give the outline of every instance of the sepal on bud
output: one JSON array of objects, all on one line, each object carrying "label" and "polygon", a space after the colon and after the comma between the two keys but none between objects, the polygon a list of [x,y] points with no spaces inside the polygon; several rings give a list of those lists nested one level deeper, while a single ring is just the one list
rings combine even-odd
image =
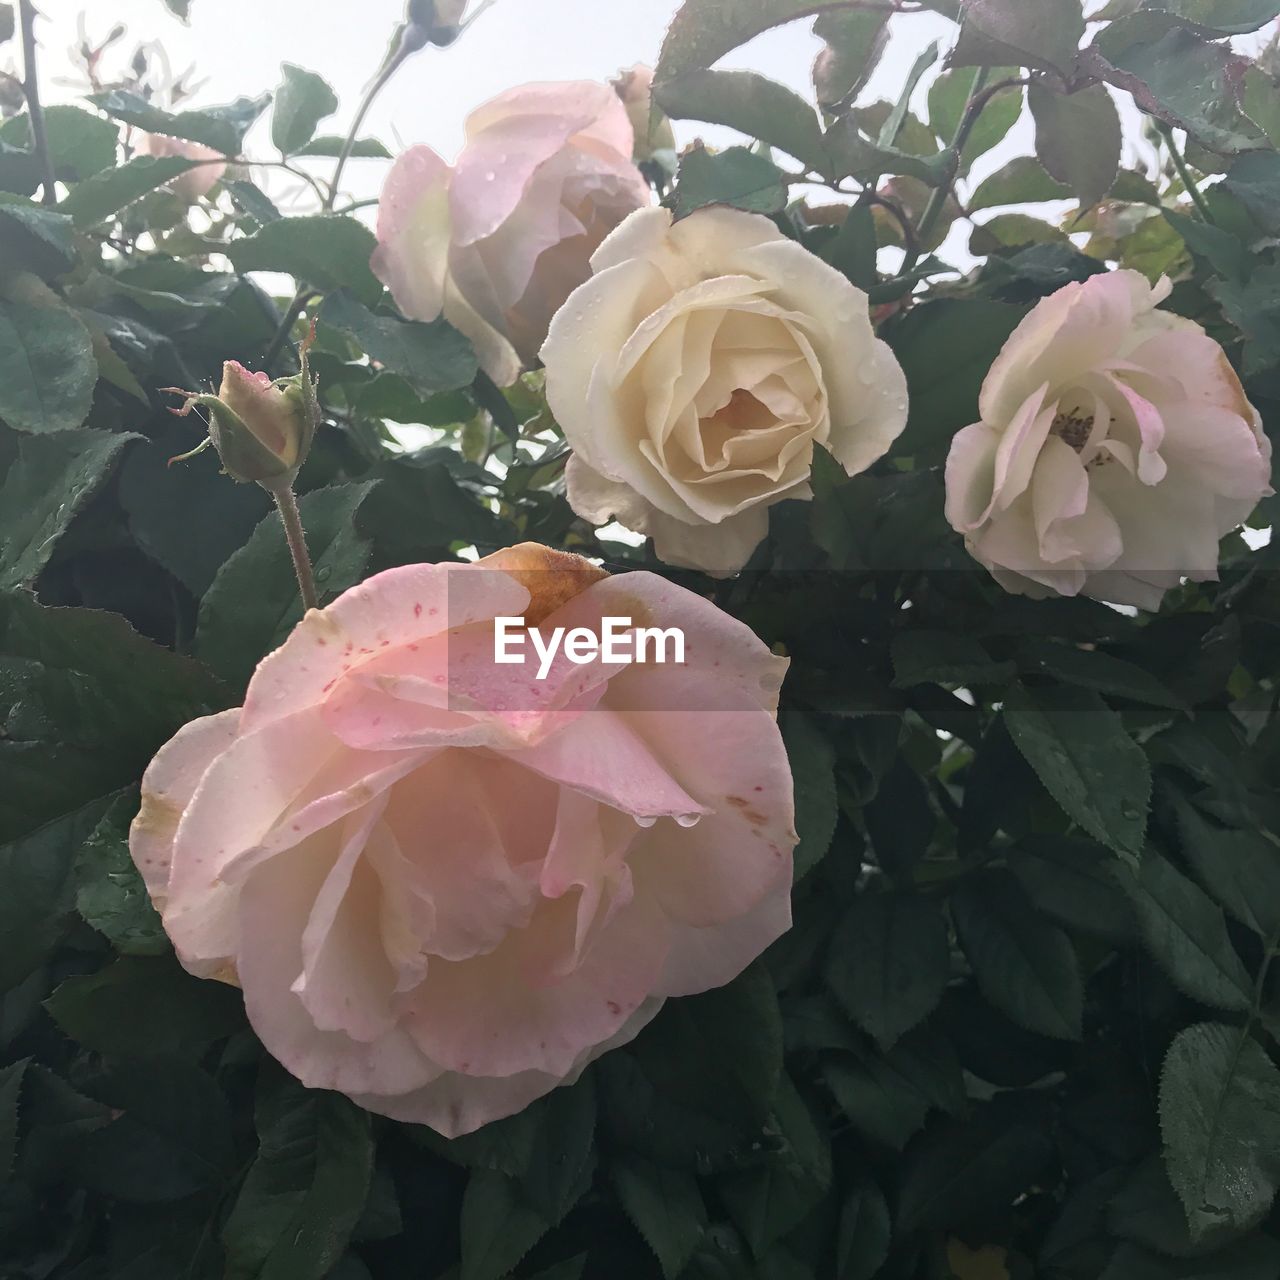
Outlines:
[{"label": "sepal on bud", "polygon": [[219,394],[192,392],[175,387],[166,390],[186,397],[183,407],[171,410],[176,416],[187,416],[197,405],[208,410],[209,439],[194,450],[171,461],[184,459],[212,444],[221,459],[224,472],[238,482],[255,482],[272,491],[291,485],[309,450],[320,413],[306,360],[310,337],[300,350],[301,370],[297,376],[272,381],[265,372],[252,373],[236,361],[225,361]]}]

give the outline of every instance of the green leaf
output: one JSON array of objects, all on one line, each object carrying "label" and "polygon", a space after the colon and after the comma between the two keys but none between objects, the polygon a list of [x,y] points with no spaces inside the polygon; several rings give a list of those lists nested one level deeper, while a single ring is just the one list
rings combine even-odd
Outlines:
[{"label": "green leaf", "polygon": [[1150,767],[1142,749],[1130,738],[1118,716],[1094,693],[1058,686],[1033,689],[1017,684],[1008,692],[1003,715],[1011,737],[1044,785],[1065,812],[1091,836],[1130,858],[1139,858],[1143,845],[1151,787]]},{"label": "green leaf", "polygon": [[824,1196],[832,1181],[830,1141],[825,1120],[817,1117],[785,1072],[781,1079],[770,1127],[781,1136],[782,1146],[757,1167],[722,1175],[717,1184],[732,1221],[738,1226],[756,1258],[763,1259],[770,1248],[802,1220]]},{"label": "green leaf", "polygon": [[960,1067],[949,1042],[925,1027],[908,1033],[887,1054],[855,1045],[849,1051],[824,1055],[821,1073],[839,1106],[859,1133],[887,1148],[901,1150],[909,1138],[921,1128],[929,1112],[937,1108],[954,1114],[964,1110],[964,1087]]},{"label": "green leaf", "polygon": [[112,474],[126,445],[140,437],[130,434],[85,429],[19,438],[17,455],[0,487],[0,589],[33,583],[56,553],[58,541],[66,532],[76,514]]},{"label": "green leaf", "polygon": [[78,428],[90,411],[97,372],[90,335],[78,316],[61,306],[42,307],[0,300],[0,417],[15,430],[26,432],[54,432]]},{"label": "green leaf", "polygon": [[0,882],[6,891],[0,897],[0,992],[14,988],[43,962],[61,938],[72,911],[73,893],[72,867],[77,850],[99,821],[105,806],[102,802],[95,802],[58,818],[23,838],[0,846]]},{"label": "green leaf", "polygon": [[1132,907],[1110,873],[1114,858],[1102,847],[1090,841],[1056,836],[1033,836],[1021,841],[1008,857],[1008,865],[1036,909],[1074,931],[1097,935],[1116,942],[1128,942],[1135,933],[1136,924]]},{"label": "green leaf", "polygon": [[888,1256],[891,1234],[889,1211],[883,1194],[873,1181],[863,1175],[854,1181],[842,1204],[837,1237],[835,1280],[874,1280]]},{"label": "green leaf", "polygon": [[731,127],[789,154],[820,174],[829,174],[831,165],[818,119],[811,106],[791,90],[753,71],[693,70],[663,84],[654,92],[658,104],[674,119],[692,119]]},{"label": "green leaf", "polygon": [[1205,286],[1210,295],[1218,301],[1228,319],[1241,330],[1247,340],[1243,364],[1246,376],[1274,366],[1280,361],[1280,266],[1261,264],[1254,258],[1247,280],[1210,279]]},{"label": "green leaf", "polygon": [[799,880],[821,861],[826,854],[834,834],[838,813],[834,773],[835,752],[831,741],[814,718],[789,705],[783,713],[780,722],[794,781],[796,828],[800,841],[794,852],[795,877]]},{"label": "green leaf", "polygon": [[1232,1011],[1243,1011],[1251,1007],[1252,983],[1230,941],[1222,911],[1195,884],[1152,850],[1148,850],[1136,873],[1120,874],[1121,884],[1134,903],[1143,938],[1152,954],[1180,991],[1205,1004]]},{"label": "green leaf", "polygon": [[967,0],[961,32],[950,62],[955,67],[976,66],[1023,65],[1055,71],[1066,77],[1072,73],[1085,26],[1080,0],[1043,0],[1039,3],[1029,3],[1025,0]]},{"label": "green leaf", "polygon": [[1273,147],[1280,147],[1280,84],[1259,67],[1255,65],[1245,68],[1241,103],[1245,114],[1263,130]]},{"label": "green leaf", "polygon": [[111,117],[149,132],[198,142],[231,157],[238,155],[248,130],[270,103],[270,94],[265,94],[253,99],[240,97],[230,104],[173,113],[162,110],[138,95],[125,90],[114,89],[89,96],[88,101]]},{"label": "green leaf", "polygon": [[832,936],[826,969],[827,983],[852,1019],[886,1049],[934,1011],[950,978],[950,947],[944,917],[933,900],[913,894],[863,893],[856,898]]},{"label": "green leaf", "polygon": [[138,1060],[155,1055],[195,1060],[212,1044],[245,1027],[243,1000],[238,989],[218,981],[198,979],[184,971],[172,956],[157,957],[123,956],[95,974],[66,978],[45,1005],[66,1036],[94,1052]]},{"label": "green leaf", "polygon": [[373,233],[353,217],[327,214],[284,218],[261,227],[251,235],[228,243],[225,251],[238,272],[261,271],[284,272],[320,290],[348,288],[362,303],[373,305],[383,290],[369,267],[369,258],[376,244]]},{"label": "green leaf", "polygon": [[868,204],[859,203],[851,206],[836,234],[821,247],[820,256],[831,265],[842,272],[853,283],[864,290],[873,288],[879,278],[876,259],[878,245],[875,224],[871,208]]},{"label": "green leaf", "polygon": [[765,157],[740,146],[714,153],[698,146],[681,157],[675,192],[675,212],[677,218],[682,218],[705,206],[721,204],[751,212],[770,214],[779,212],[785,207],[787,196],[786,182],[779,168]]},{"label": "green leaf", "polygon": [[64,214],[18,196],[0,196],[0,264],[14,270],[30,271],[48,279],[65,274],[75,265],[76,257],[72,220]]},{"label": "green leaf", "polygon": [[[200,605],[200,620],[196,630],[196,653],[230,684],[240,689],[263,657],[280,646],[302,617],[302,604],[279,517],[271,511],[244,545],[222,566]],[[369,482],[361,484],[337,484],[305,495],[297,502],[323,604],[361,581],[369,556],[370,542],[356,524],[356,514],[374,486]]]},{"label": "green leaf", "polygon": [[1057,1039],[1079,1039],[1083,1009],[1083,984],[1076,954],[1067,935],[1036,915],[1018,883],[1006,873],[997,873],[977,883],[963,885],[952,895],[951,910],[961,944],[985,998],[1023,1028]]},{"label": "green leaf", "polygon": [[221,185],[240,211],[250,216],[261,225],[278,220],[283,216],[280,211],[267,195],[254,183],[244,179],[234,179],[224,178]]},{"label": "green leaf", "polygon": [[[117,126],[76,106],[63,104],[46,104],[43,109],[47,145],[56,176],[63,182],[79,182],[114,166],[116,162],[119,133]],[[8,119],[0,128],[0,142],[28,149],[33,147],[29,116],[25,114]]]},{"label": "green leaf", "polygon": [[1013,249],[1022,249],[1035,244],[1066,242],[1065,232],[1042,219],[1022,213],[1007,213],[998,215],[974,227],[969,239],[969,251],[976,256],[1004,254]]},{"label": "green leaf", "polygon": [[888,12],[865,9],[836,10],[821,13],[815,20],[813,33],[826,44],[814,63],[813,80],[819,106],[834,109],[853,101],[879,63],[888,42]]},{"label": "green leaf", "polygon": [[7,41],[13,37],[16,27],[14,8],[13,4],[7,2],[0,5],[0,43]]},{"label": "green leaf", "polygon": [[1244,204],[1263,231],[1272,236],[1280,235],[1280,155],[1273,151],[1256,151],[1240,156],[1232,164],[1223,183],[1224,187],[1231,192]]},{"label": "green leaf", "polygon": [[[460,1226],[461,1242],[461,1280],[498,1280],[514,1269],[538,1240],[556,1225],[558,1220],[549,1220],[528,1202],[519,1183],[502,1173],[483,1170],[471,1175],[462,1202]],[[580,1170],[570,1198],[574,1203],[585,1194],[591,1183],[595,1162],[590,1162]]]},{"label": "green leaf", "polygon": [[1099,1280],[1272,1280],[1280,1266],[1280,1245],[1272,1237],[1258,1233],[1213,1254],[1182,1260],[1173,1260],[1147,1252],[1129,1243],[1121,1244]]},{"label": "green leaf", "polygon": [[282,65],[283,79],[276,91],[271,126],[272,144],[285,156],[295,154],[312,139],[319,121],[334,113],[338,107],[338,99],[328,82],[317,74],[287,62]]},{"label": "green leaf", "polygon": [[164,0],[165,7],[175,16],[185,22],[189,22],[191,0]]},{"label": "green leaf", "polygon": [[979,640],[971,636],[941,631],[914,630],[900,632],[893,638],[890,649],[894,670],[894,688],[909,688],[926,683],[960,684],[1003,683],[1013,675],[1015,668],[1010,661],[994,661]]},{"label": "green leaf", "polygon": [[1051,1116],[1033,1103],[1014,1096],[1001,1108],[999,1097],[965,1125],[950,1125],[933,1132],[910,1153],[901,1174],[902,1182],[897,1211],[897,1229],[900,1234],[927,1228],[966,1228],[976,1220],[989,1220],[992,1214],[1005,1215],[1038,1183],[1047,1165],[1055,1156]]},{"label": "green leaf", "polygon": [[1037,160],[1030,156],[1018,156],[978,184],[966,205],[971,212],[1011,204],[1037,203],[1068,198],[1071,194],[1069,188],[1049,175]]},{"label": "green leaf", "polygon": [[84,1136],[78,1152],[77,1171],[86,1186],[119,1200],[141,1203],[165,1203],[184,1199],[204,1189],[224,1188],[235,1162],[231,1114],[225,1097],[210,1075],[193,1064],[152,1059],[119,1065],[87,1077],[82,1086],[97,1101],[109,1105],[116,1114],[112,1122]]},{"label": "green leaf", "polygon": [[323,1280],[341,1257],[365,1203],[373,1167],[373,1146],[369,1115],[340,1094],[307,1089],[277,1068],[264,1068],[259,1084],[256,1116],[260,1148],[221,1232],[227,1258],[226,1280]]},{"label": "green leaf", "polygon": [[1025,313],[1023,309],[1005,303],[976,299],[942,299],[915,307],[885,334],[906,375],[910,410],[906,427],[894,445],[894,452],[930,461],[944,458],[956,431],[979,420],[978,394],[989,367]]},{"label": "green leaf", "polygon": [[347,291],[339,291],[326,298],[318,314],[318,323],[352,337],[369,357],[387,370],[404,378],[417,394],[424,397],[469,386],[476,376],[478,365],[474,349],[466,338],[443,319],[425,323],[374,314]]},{"label": "green leaf", "polygon": [[105,221],[145,195],[193,168],[193,162],[178,156],[164,157],[143,156],[132,159],[118,168],[107,170],[76,186],[58,206],[59,211],[70,215],[77,228],[86,229]]},{"label": "green leaf", "polygon": [[130,955],[159,955],[168,952],[169,945],[162,923],[130,854],[128,842],[128,827],[138,808],[137,795],[131,790],[117,797],[82,847],[76,860],[76,907],[83,919],[110,940],[118,953]]},{"label": "green leaf", "polygon": [[[311,156],[335,158],[341,153],[345,142],[343,137],[336,135],[323,135],[313,139],[296,153],[300,156]],[[364,138],[356,140],[350,152],[350,158],[390,159],[393,155],[382,142],[373,138]]]},{"label": "green leaf", "polygon": [[1244,242],[1226,230],[1166,207],[1161,212],[1168,224],[1176,231],[1192,254],[1203,259],[1220,275],[1237,279],[1246,279],[1254,266],[1254,259]]},{"label": "green leaf", "polygon": [[1094,205],[1110,190],[1118,175],[1121,149],[1121,127],[1118,112],[1106,87],[1094,84],[1067,95],[1038,82],[1029,86],[1028,99],[1036,127],[1036,154],[1050,175],[1070,188],[1084,208]]},{"label": "green leaf", "polygon": [[0,736],[0,840],[10,840],[97,797],[136,781],[158,748],[188,721],[225,706],[225,693],[202,666],[141,638],[122,617],[95,609],[50,609],[17,592],[0,596],[0,720],[7,732]]},{"label": "green leaf", "polygon": [[655,82],[664,83],[688,71],[709,67],[723,55],[764,31],[815,11],[823,6],[811,0],[685,0],[667,30],[655,68]]},{"label": "green leaf", "polygon": [[1235,830],[1211,824],[1179,795],[1174,801],[1182,850],[1202,884],[1231,915],[1269,941],[1280,934],[1280,848],[1259,832]]},{"label": "green leaf", "polygon": [[1280,4],[1275,0],[1145,0],[1142,10],[1166,14],[1208,35],[1221,36],[1244,34],[1259,29],[1280,15]]},{"label": "green leaf", "polygon": [[1154,706],[1186,711],[1187,707],[1184,701],[1158,679],[1142,668],[1095,648],[1080,648],[1050,640],[1030,639],[1022,642],[1017,649],[1017,662],[1023,673],[1050,676],[1061,683],[1094,690],[1100,693]]},{"label": "green leaf", "polygon": [[1142,12],[1113,23],[1099,37],[1095,45],[1110,65],[1106,79],[1133,94],[1139,108],[1185,130],[1198,142],[1219,154],[1232,155],[1265,145],[1265,138],[1238,108],[1238,71],[1233,52],[1227,46],[1203,41],[1182,26],[1160,32],[1161,16]]},{"label": "green leaf", "polygon": [[659,1163],[706,1173],[760,1158],[763,1127],[771,1110],[782,1066],[782,1030],[776,992],[766,971],[758,963],[725,987],[704,994],[670,1001],[628,1050],[607,1054],[597,1067],[602,1094],[600,1122],[609,1129],[613,1147],[633,1151]]},{"label": "green leaf", "polygon": [[882,145],[862,132],[857,116],[849,112],[835,121],[826,133],[826,147],[831,156],[835,175],[839,177],[850,176],[866,181],[883,174],[906,175],[932,187],[940,186],[947,177],[947,159],[943,153],[921,157],[894,146]]},{"label": "green leaf", "polygon": [[610,1170],[623,1210],[657,1257],[665,1280],[677,1280],[701,1242],[707,1223],[707,1214],[697,1180],[689,1173],[660,1166],[633,1154],[624,1154],[611,1161]]},{"label": "green leaf", "polygon": [[1160,1079],[1160,1116],[1166,1163],[1171,1180],[1184,1205],[1194,1239],[1219,1226],[1244,1230],[1261,1220],[1270,1208],[1280,1177],[1280,1071],[1246,1029],[1203,1022],[1180,1031],[1166,1057]]}]

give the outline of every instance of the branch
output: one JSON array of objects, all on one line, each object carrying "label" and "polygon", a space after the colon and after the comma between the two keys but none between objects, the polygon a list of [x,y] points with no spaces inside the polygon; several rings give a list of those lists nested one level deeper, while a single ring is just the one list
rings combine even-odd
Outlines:
[{"label": "branch", "polygon": [[[999,93],[1009,88],[1025,86],[1028,82],[1025,78],[1008,78],[986,87],[987,68],[981,68],[976,76],[964,110],[949,147],[951,157],[944,180],[934,189],[919,222],[916,235],[920,246],[926,243],[952,189],[960,165],[963,149],[983,109]],[[907,253],[898,275],[907,275],[915,266],[920,253],[914,255]]]},{"label": "branch", "polygon": [[55,176],[48,141],[44,115],[39,95],[34,28],[36,13],[32,0],[19,0],[24,64],[24,77],[23,88],[27,103],[34,149],[40,164],[42,176],[42,203],[49,206],[56,202]]}]

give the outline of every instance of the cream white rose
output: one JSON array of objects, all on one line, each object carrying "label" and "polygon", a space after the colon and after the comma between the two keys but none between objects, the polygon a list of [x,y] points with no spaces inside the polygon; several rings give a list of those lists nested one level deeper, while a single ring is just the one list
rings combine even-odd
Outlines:
[{"label": "cream white rose", "polygon": [[568,500],[581,517],[599,525],[613,519],[653,538],[656,554],[668,563],[728,574],[741,568],[768,531],[768,507],[784,499],[811,497],[808,484],[815,445],[826,448],[850,475],[862,471],[883,455],[906,423],[906,378],[887,346],[873,335],[866,294],[761,216],[712,206],[673,223],[669,211],[652,207],[632,213],[592,256],[593,277],[573,292],[553,320],[543,350],[549,402],[574,452],[567,469]]},{"label": "cream white rose", "polygon": [[1011,335],[984,381],[979,402],[981,421],[956,433],[946,465],[947,517],[973,554],[1007,591],[1035,596],[1080,595],[1156,610],[1164,592],[1185,577],[1199,582],[1217,578],[1219,540],[1246,518],[1269,489],[1271,446],[1222,348],[1194,322],[1155,308],[1171,291],[1167,279],[1154,287],[1137,271],[1120,270],[1068,285],[1039,302]]}]

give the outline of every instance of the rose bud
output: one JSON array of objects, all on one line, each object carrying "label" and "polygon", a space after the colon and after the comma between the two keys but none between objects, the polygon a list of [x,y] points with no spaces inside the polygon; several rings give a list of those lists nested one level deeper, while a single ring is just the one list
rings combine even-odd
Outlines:
[{"label": "rose bud", "polygon": [[291,484],[309,449],[318,412],[304,357],[304,370],[294,377],[272,381],[266,372],[251,372],[235,360],[226,360],[219,395],[189,392],[175,387],[165,389],[188,398],[181,409],[170,410],[178,416],[186,416],[197,405],[209,410],[209,438],[196,449],[171,461],[184,460],[212,444],[221,458],[224,471],[238,482],[256,482],[271,490]]},{"label": "rose bud", "polygon": [[653,107],[651,93],[653,78],[652,68],[639,64],[621,72],[610,83],[626,108],[634,133],[633,159],[638,163],[651,159],[659,151],[675,151],[675,139],[671,124],[665,114]]}]

